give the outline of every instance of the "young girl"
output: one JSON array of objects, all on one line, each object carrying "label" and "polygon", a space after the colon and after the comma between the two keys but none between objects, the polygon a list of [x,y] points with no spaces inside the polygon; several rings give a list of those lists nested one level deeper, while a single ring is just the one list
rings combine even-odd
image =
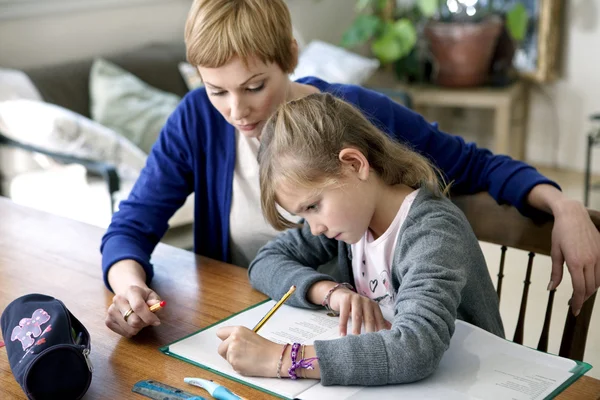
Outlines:
[{"label": "young girl", "polygon": [[[304,219],[304,225],[286,231],[261,249],[250,267],[249,274],[252,286],[277,300],[294,284],[298,288],[287,304],[309,308],[326,307],[339,313],[342,335],[350,315],[354,333],[336,340],[316,341],[313,346],[282,346],[263,338],[244,327],[223,327],[217,334],[223,339],[218,352],[244,375],[318,378],[325,385],[378,385],[404,383],[423,379],[435,370],[450,341],[457,317],[503,337],[504,333],[496,295],[478,242],[466,218],[445,196],[436,171],[425,158],[391,139],[374,126],[353,106],[328,94],[315,94],[281,106],[264,127],[259,155],[262,208],[268,222],[278,230],[294,226],[278,211],[278,206]],[[317,272],[316,267],[337,256],[342,282],[337,284],[330,276]],[[362,324],[366,333],[359,334]]]}]

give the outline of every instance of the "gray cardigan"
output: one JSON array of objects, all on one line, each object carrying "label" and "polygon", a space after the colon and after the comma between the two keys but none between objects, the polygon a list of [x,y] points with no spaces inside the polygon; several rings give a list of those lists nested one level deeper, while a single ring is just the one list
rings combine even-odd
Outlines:
[{"label": "gray cardigan", "polygon": [[[321,371],[322,385],[379,385],[405,383],[420,380],[434,372],[450,343],[456,317],[502,337],[504,333],[497,297],[480,246],[464,214],[448,199],[436,197],[426,189],[420,189],[400,230],[391,270],[392,284],[396,293],[394,317],[391,330],[347,336],[340,339],[314,342]],[[307,292],[313,283],[324,280],[334,280],[331,276],[318,272],[317,267],[337,257],[339,271],[342,281],[353,283],[350,246],[324,236],[313,236],[307,223],[302,228],[288,230],[264,246],[249,267],[249,277],[253,287],[274,299],[280,299],[292,284],[298,288],[287,304],[307,308],[320,308],[307,301]]]}]

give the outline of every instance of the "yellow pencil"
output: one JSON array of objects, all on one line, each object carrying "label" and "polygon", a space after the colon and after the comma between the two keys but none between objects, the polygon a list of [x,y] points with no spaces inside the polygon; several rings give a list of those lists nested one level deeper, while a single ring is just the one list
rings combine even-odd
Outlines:
[{"label": "yellow pencil", "polygon": [[287,293],[276,303],[258,323],[252,330],[256,333],[283,304],[294,292],[296,288],[295,284],[294,286],[291,286]]}]

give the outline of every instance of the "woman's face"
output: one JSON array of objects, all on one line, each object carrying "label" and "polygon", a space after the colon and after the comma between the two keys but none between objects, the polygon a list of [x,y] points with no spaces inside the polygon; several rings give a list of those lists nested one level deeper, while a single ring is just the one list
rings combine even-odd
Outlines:
[{"label": "woman's face", "polygon": [[247,67],[240,58],[235,56],[226,64],[217,68],[198,67],[209,98],[214,107],[221,113],[226,120],[247,137],[259,137],[263,127],[267,120],[281,103],[286,99],[291,83],[286,73],[275,63],[266,64],[257,58],[249,58]]}]

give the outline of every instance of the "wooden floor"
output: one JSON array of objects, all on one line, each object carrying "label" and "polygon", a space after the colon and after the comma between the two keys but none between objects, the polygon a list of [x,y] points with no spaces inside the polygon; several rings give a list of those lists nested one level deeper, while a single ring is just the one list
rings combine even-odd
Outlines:
[{"label": "wooden floor", "polygon": [[[532,347],[536,347],[543,321],[547,296],[546,288],[549,281],[551,266],[550,258],[538,255],[535,259],[530,289],[527,313],[527,320],[531,325],[526,326],[524,344]],[[505,327],[507,338],[512,338],[518,315],[524,271],[521,267],[527,263],[527,253],[514,250],[508,252],[505,265],[505,273],[500,308]],[[549,352],[558,353],[562,328],[567,310],[567,303],[571,296],[572,288],[569,273],[565,270],[563,280],[556,293],[554,304],[549,344]],[[584,360],[595,367],[587,374],[600,379],[600,340],[596,339],[600,337],[600,296],[597,296],[589,332]],[[558,183],[566,194],[579,200],[583,200],[584,184],[584,178],[583,173],[539,167],[539,171]],[[498,272],[500,253],[499,247],[485,243],[481,243],[491,275],[495,279]],[[591,195],[590,208],[600,209],[600,191]],[[520,266],[511,271],[510,265]],[[508,289],[513,288],[513,293]]]}]

